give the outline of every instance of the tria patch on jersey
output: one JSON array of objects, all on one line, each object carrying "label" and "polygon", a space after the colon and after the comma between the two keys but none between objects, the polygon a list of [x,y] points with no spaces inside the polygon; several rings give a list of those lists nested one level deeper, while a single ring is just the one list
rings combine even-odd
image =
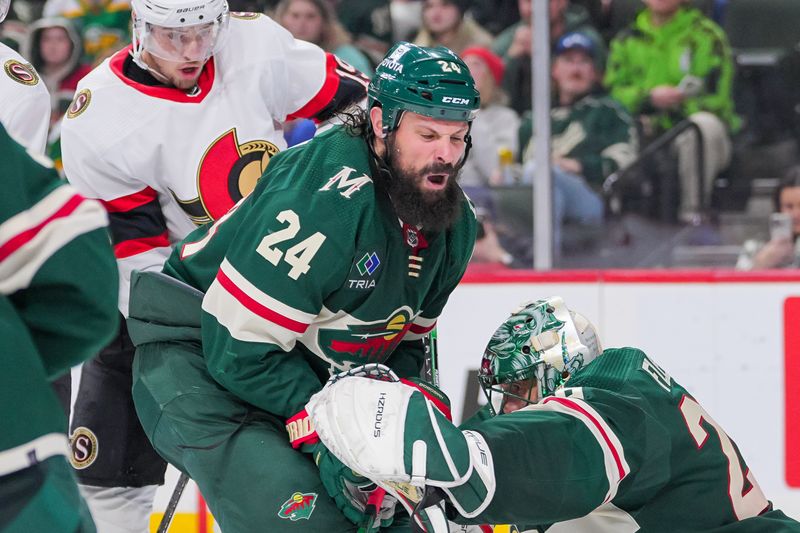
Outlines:
[{"label": "tria patch on jersey", "polygon": [[84,469],[93,464],[97,457],[98,451],[98,441],[96,436],[89,428],[83,427],[79,427],[74,430],[69,439],[71,448],[70,461],[73,467],[78,470]]},{"label": "tria patch on jersey", "polygon": [[377,251],[366,251],[362,253],[358,252],[356,255],[356,259],[351,267],[346,284],[346,288],[358,290],[368,290],[376,287],[376,280],[380,275],[379,271],[382,264]]},{"label": "tria patch on jersey", "polygon": [[280,518],[295,521],[302,519],[308,520],[313,512],[318,495],[315,493],[307,493],[295,492],[287,501],[283,503],[278,514]]},{"label": "tria patch on jersey", "polygon": [[40,78],[31,64],[25,64],[13,59],[9,59],[4,64],[4,72],[13,80],[24,85],[32,86],[37,84]]},{"label": "tria patch on jersey", "polygon": [[81,89],[75,96],[66,114],[67,118],[71,119],[76,117],[83,113],[88,107],[91,101],[91,91],[88,89]]}]

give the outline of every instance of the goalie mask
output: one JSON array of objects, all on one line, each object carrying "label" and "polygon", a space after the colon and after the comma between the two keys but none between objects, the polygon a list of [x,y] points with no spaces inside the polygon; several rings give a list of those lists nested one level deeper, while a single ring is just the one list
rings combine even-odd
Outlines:
[{"label": "goalie mask", "polygon": [[132,0],[133,29],[132,33],[133,57],[137,64],[142,66],[141,55],[143,50],[163,60],[179,63],[188,62],[204,61],[219,51],[224,42],[229,19],[228,3],[224,0]]},{"label": "goalie mask", "polygon": [[481,387],[488,400],[493,414],[498,415],[510,410],[506,404],[511,402],[515,405],[523,406],[535,403],[540,399],[554,394],[557,388],[563,385],[570,375],[587,364],[603,351],[594,326],[584,316],[568,310],[560,296],[525,304],[513,313],[494,333],[484,353],[479,374]]}]

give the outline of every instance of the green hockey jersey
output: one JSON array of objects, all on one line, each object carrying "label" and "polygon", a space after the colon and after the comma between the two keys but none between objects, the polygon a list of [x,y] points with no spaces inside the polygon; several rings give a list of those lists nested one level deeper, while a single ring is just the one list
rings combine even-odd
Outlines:
[{"label": "green hockey jersey", "polygon": [[479,416],[461,427],[483,433],[494,457],[497,489],[489,508],[474,520],[493,523],[516,522],[520,530],[534,528],[550,532],[723,532],[800,531],[800,525],[772,509],[735,444],[697,401],[639,349],[607,349],[600,357],[571,377],[566,387],[537,404],[506,415],[483,420]]},{"label": "green hockey jersey", "polygon": [[284,418],[297,413],[330,374],[370,362],[385,362],[402,376],[419,375],[423,357],[421,338],[432,329],[449,295],[462,277],[472,251],[476,230],[475,214],[465,196],[460,217],[449,230],[432,235],[400,223],[386,194],[372,182],[369,150],[363,137],[353,136],[344,127],[335,127],[305,144],[274,156],[254,191],[212,225],[199,228],[178,245],[163,271],[204,292],[202,327],[203,351],[209,371],[222,386],[254,405]]},{"label": "green hockey jersey", "polygon": [[[119,322],[116,308],[117,270],[107,231],[107,214],[99,202],[85,199],[59,178],[48,161],[40,156],[31,156],[0,127],[0,182],[3,192],[0,196],[0,417],[4,424],[0,436],[0,475],[7,474],[54,454],[67,452],[66,423],[62,409],[48,382],[98,352],[115,334]],[[33,453],[31,463],[19,455],[24,451],[25,457]],[[42,446],[25,447],[34,440]]]}]

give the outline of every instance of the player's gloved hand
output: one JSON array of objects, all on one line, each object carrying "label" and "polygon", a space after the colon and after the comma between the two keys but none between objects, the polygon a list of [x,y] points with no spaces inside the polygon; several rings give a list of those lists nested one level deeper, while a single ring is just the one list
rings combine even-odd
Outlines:
[{"label": "player's gloved hand", "polygon": [[349,377],[328,384],[323,390],[312,397],[306,408],[321,440],[343,463],[383,486],[407,508],[415,508],[424,495],[423,487],[439,487],[456,510],[465,517],[474,517],[489,505],[494,494],[495,482],[491,452],[481,434],[469,431],[460,432],[419,390],[404,383],[378,381],[361,377]]},{"label": "player's gloved hand", "polygon": [[[392,522],[397,500],[394,496],[387,494],[373,482],[344,465],[321,443],[307,412],[303,409],[286,421],[286,428],[292,446],[312,454],[320,472],[320,478],[327,492],[334,500],[337,506],[347,518],[367,531],[389,526]],[[346,375],[373,375],[373,379],[399,380],[388,368],[373,364],[360,367],[330,378],[334,381]]]},{"label": "player's gloved hand", "polygon": [[[370,501],[370,497],[374,495],[378,496],[377,491],[383,492],[374,482],[360,475],[345,465],[338,459],[321,443],[303,445],[302,450],[312,454],[313,458],[319,469],[320,477],[328,495],[332,497],[340,511],[352,522],[360,526],[370,521],[369,530],[376,531],[381,527],[388,527],[393,521],[394,514],[397,501],[393,496],[387,494],[377,501]],[[375,508],[368,512],[367,508],[368,504],[375,504]]]}]

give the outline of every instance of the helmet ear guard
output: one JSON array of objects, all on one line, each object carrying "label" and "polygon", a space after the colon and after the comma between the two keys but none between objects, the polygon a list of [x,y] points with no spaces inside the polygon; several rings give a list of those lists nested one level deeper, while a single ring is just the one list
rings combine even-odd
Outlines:
[{"label": "helmet ear guard", "polygon": [[596,329],[584,316],[569,310],[559,296],[546,299],[523,304],[496,330],[484,353],[479,374],[479,381],[494,414],[501,414],[505,397],[510,396],[530,404],[534,402],[511,393],[503,385],[535,378],[538,389],[538,399],[553,395],[557,389],[564,384],[570,375],[587,364],[601,353],[602,349]]}]

